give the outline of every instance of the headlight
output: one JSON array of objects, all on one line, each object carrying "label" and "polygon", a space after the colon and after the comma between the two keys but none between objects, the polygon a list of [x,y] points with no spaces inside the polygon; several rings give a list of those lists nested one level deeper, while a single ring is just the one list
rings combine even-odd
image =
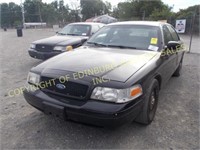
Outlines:
[{"label": "headlight", "polygon": [[71,46],[55,46],[54,49],[56,51],[68,51],[73,49],[73,47]]},{"label": "headlight", "polygon": [[124,103],[135,99],[143,94],[141,85],[135,85],[135,86],[125,89],[117,89],[101,87],[96,87],[93,91],[92,96],[91,94],[91,99],[93,99],[105,101],[117,103]]},{"label": "headlight", "polygon": [[33,49],[37,48],[36,47],[36,45],[34,44],[30,44],[30,48]]},{"label": "headlight", "polygon": [[40,83],[40,75],[37,74],[32,72],[29,72],[27,80],[27,82],[32,84],[37,85]]}]

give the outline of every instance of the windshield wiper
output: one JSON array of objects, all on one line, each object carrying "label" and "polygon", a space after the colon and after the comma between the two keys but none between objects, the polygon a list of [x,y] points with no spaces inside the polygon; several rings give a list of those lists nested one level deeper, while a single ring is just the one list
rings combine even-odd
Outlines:
[{"label": "windshield wiper", "polygon": [[66,35],[78,36],[80,35],[77,34],[68,34]]},{"label": "windshield wiper", "polygon": [[135,47],[128,46],[116,45],[106,45],[109,47],[117,47],[123,49],[127,49],[125,48],[130,49],[138,49]]},{"label": "windshield wiper", "polygon": [[64,33],[59,33],[59,32],[56,34],[63,35],[67,35]]},{"label": "windshield wiper", "polygon": [[130,49],[138,49],[135,47],[126,46],[118,45],[107,45],[99,43],[93,42],[87,42],[88,44],[92,44],[96,46],[107,47],[117,47],[123,49],[127,49],[125,48]]},{"label": "windshield wiper", "polygon": [[96,46],[106,47],[108,46],[100,43],[92,42],[87,42],[88,44],[92,44]]}]

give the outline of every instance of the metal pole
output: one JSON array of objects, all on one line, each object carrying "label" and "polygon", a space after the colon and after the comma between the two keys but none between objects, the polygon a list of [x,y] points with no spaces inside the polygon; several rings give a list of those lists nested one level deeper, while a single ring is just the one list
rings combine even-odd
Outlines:
[{"label": "metal pole", "polygon": [[190,33],[191,32],[190,37],[190,41],[189,50],[189,54],[191,51],[192,42],[193,36],[193,27],[195,22],[195,18],[196,14],[197,6],[196,7],[192,17],[191,26],[190,31],[191,29]]},{"label": "metal pole", "polygon": [[143,12],[143,16],[142,20],[145,20],[145,9]]},{"label": "metal pole", "polygon": [[24,8],[22,0],[21,1],[21,6],[22,16],[22,20],[23,26],[25,29],[25,19],[24,12]]},{"label": "metal pole", "polygon": [[39,17],[41,25],[42,27],[42,21],[43,23],[41,13],[40,3],[38,2],[39,15]]}]

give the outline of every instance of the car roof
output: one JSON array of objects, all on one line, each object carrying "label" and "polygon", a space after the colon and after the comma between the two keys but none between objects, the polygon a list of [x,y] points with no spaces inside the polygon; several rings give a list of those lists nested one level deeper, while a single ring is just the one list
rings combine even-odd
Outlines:
[{"label": "car roof", "polygon": [[85,25],[106,25],[102,23],[90,22],[76,22],[74,23],[70,23],[70,26],[72,24]]},{"label": "car roof", "polygon": [[118,22],[109,24],[108,26],[113,25],[140,25],[155,26],[159,26],[165,24],[166,24],[170,25],[167,23],[156,21],[126,21],[124,22]]}]

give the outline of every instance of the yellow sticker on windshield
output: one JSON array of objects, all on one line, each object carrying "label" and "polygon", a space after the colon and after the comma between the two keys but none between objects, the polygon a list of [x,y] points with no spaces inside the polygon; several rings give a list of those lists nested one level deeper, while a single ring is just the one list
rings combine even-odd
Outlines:
[{"label": "yellow sticker on windshield", "polygon": [[149,43],[153,44],[157,44],[158,40],[157,38],[151,38],[151,42]]}]

